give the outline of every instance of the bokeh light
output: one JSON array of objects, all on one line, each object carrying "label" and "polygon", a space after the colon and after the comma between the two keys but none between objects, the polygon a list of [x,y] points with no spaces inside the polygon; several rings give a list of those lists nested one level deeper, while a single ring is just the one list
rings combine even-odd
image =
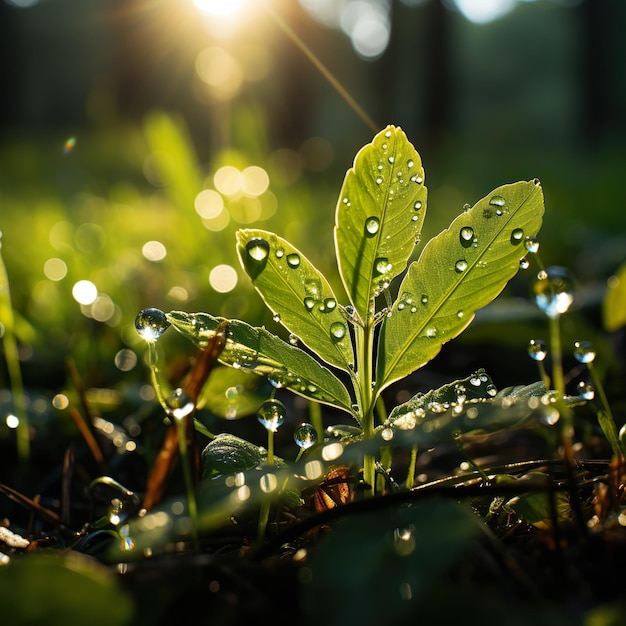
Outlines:
[{"label": "bokeh light", "polygon": [[75,300],[80,304],[85,305],[89,305],[93,304],[98,296],[98,291],[96,285],[92,282],[88,280],[80,280],[75,283],[72,290],[72,294]]},{"label": "bokeh light", "polygon": [[142,253],[145,258],[150,261],[155,262],[159,262],[166,258],[167,250],[164,244],[158,241],[153,240],[145,243],[142,248]]},{"label": "bokeh light", "polygon": [[225,264],[221,264],[214,267],[211,271],[209,277],[209,281],[212,288],[219,293],[226,293],[231,291],[236,287],[238,279],[236,270],[232,266]]}]

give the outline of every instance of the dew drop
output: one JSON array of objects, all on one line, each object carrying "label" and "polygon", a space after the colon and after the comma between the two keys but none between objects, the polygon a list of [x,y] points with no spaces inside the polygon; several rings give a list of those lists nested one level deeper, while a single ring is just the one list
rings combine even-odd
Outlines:
[{"label": "dew drop", "polygon": [[290,333],[288,339],[290,344],[296,346],[299,340],[296,334]]},{"label": "dew drop", "polygon": [[492,196],[489,202],[490,205],[495,206],[501,207],[505,205],[506,201],[505,200],[502,196],[498,195],[493,195],[495,196]]},{"label": "dew drop", "polygon": [[388,162],[391,164],[393,164],[395,159],[393,158],[395,157],[391,156],[388,158]]},{"label": "dew drop", "polygon": [[467,269],[468,265],[467,261],[463,259],[459,260],[455,263],[455,271],[458,273],[462,273]]},{"label": "dew drop", "polygon": [[365,225],[366,234],[373,235],[377,233],[379,229],[380,225],[380,220],[376,217],[371,217],[366,220]]},{"label": "dew drop", "polygon": [[313,446],[318,440],[316,429],[309,423],[302,423],[295,429],[293,437],[296,444],[302,449],[307,449]]},{"label": "dew drop", "polygon": [[426,305],[428,302],[428,295],[423,293],[420,300],[423,305]]},{"label": "dew drop", "polygon": [[155,342],[167,329],[171,325],[164,312],[155,308],[148,308],[139,312],[135,319],[135,327],[139,335],[145,340],[149,342]]},{"label": "dew drop", "polygon": [[416,201],[414,204],[414,210],[418,211],[419,210],[422,208],[422,202],[420,201]]},{"label": "dew drop", "polygon": [[595,390],[593,385],[589,384],[584,381],[580,381],[578,384],[578,388],[580,397],[585,400],[593,400],[595,396]]},{"label": "dew drop", "polygon": [[338,341],[344,338],[346,334],[346,326],[341,322],[336,321],[332,323],[330,327],[330,336],[334,341]]},{"label": "dew drop", "polygon": [[521,228],[517,228],[512,231],[510,240],[513,245],[517,245],[522,242],[524,236],[524,232]]},{"label": "dew drop", "polygon": [[535,237],[527,237],[525,240],[525,245],[526,249],[529,253],[536,254],[539,250],[540,245],[539,240]]},{"label": "dew drop", "polygon": [[269,253],[270,245],[265,239],[261,238],[252,238],[246,245],[246,249],[247,253],[251,259],[257,262],[261,262],[265,260]]},{"label": "dew drop", "polygon": [[533,292],[537,306],[550,318],[555,318],[569,309],[574,299],[573,294],[574,286],[572,278],[566,268],[558,266],[551,266],[538,275],[538,279],[533,286]]},{"label": "dew drop", "polygon": [[[389,138],[391,135],[391,131],[389,130],[388,129],[385,133],[385,137]],[[386,147],[386,143],[385,145],[382,147]]]},{"label": "dew drop", "polygon": [[278,247],[275,254],[277,258],[281,259],[284,255],[284,248],[280,247]]},{"label": "dew drop", "polygon": [[421,176],[417,176],[415,180],[415,181],[417,184],[421,184],[423,181],[423,177]]},{"label": "dew drop", "polygon": [[337,304],[335,299],[333,298],[326,298],[323,303],[323,309],[325,312],[329,312],[334,310],[335,309]]},{"label": "dew drop", "polygon": [[410,168],[412,168],[414,166],[414,162],[413,160],[409,160],[407,163],[407,167]]},{"label": "dew drop", "polygon": [[308,311],[312,311],[315,305],[315,300],[314,298],[310,296],[306,296],[303,301],[305,307]]},{"label": "dew drop", "polygon": [[276,313],[272,316],[273,321],[277,323],[278,323],[281,321],[281,317],[280,314]]},{"label": "dew drop", "polygon": [[301,260],[299,255],[295,253],[292,253],[286,256],[287,263],[290,267],[295,269],[295,268],[299,267],[300,263],[300,259]]},{"label": "dew drop", "polygon": [[592,343],[588,341],[576,341],[574,344],[574,356],[576,360],[580,363],[586,364],[593,362],[596,356],[596,351],[595,351]]},{"label": "dew drop", "polygon": [[458,310],[456,315],[458,316],[456,317],[460,319],[464,317],[464,311],[462,310]]},{"label": "dew drop", "polygon": [[435,327],[431,327],[427,329],[426,329],[425,333],[427,338],[435,338],[437,334],[437,330]]},{"label": "dew drop", "polygon": [[530,263],[526,257],[522,257],[519,262],[519,265],[520,269],[525,270],[526,270],[530,267]]},{"label": "dew drop", "polygon": [[286,410],[284,405],[280,400],[274,399],[265,400],[257,411],[257,420],[269,431],[275,432],[284,422],[286,415]]},{"label": "dew drop", "polygon": [[195,406],[191,398],[180,388],[176,388],[169,396],[166,401],[167,406],[166,411],[170,417],[177,419],[183,419],[190,415],[195,410]]},{"label": "dew drop", "polygon": [[528,353],[530,357],[534,360],[539,362],[544,361],[547,356],[547,345],[543,340],[539,339],[531,339],[528,345]]},{"label": "dew drop", "polygon": [[375,272],[380,275],[384,274],[390,271],[392,267],[387,258],[382,257],[375,259],[374,266]]},{"label": "dew drop", "polygon": [[460,229],[459,237],[461,245],[466,248],[471,246],[473,242],[474,236],[474,229],[468,226],[465,226]]},{"label": "dew drop", "polygon": [[384,180],[380,177],[379,176],[376,180],[376,182],[379,186],[383,181]]}]

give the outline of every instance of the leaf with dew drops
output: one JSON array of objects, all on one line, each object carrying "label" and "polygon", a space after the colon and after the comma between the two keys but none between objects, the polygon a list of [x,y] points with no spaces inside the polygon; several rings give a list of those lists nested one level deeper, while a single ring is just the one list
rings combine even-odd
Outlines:
[{"label": "leaf with dew drops", "polygon": [[371,143],[363,147],[356,155],[353,166],[346,174],[336,209],[335,244],[340,274],[349,298],[360,318],[365,320],[371,311],[370,303],[396,276],[403,272],[419,238],[426,211],[427,190],[424,184],[424,172],[419,154],[399,127],[389,126],[377,134]]},{"label": "leaf with dew drops", "polygon": [[341,311],[331,287],[326,279],[302,253],[276,234],[260,230],[245,229],[237,231],[238,253],[243,267],[252,280],[254,286],[272,312],[284,327],[328,363],[349,372],[354,363],[353,349],[346,320]]},{"label": "leaf with dew drops", "polygon": [[[457,217],[448,228],[428,242],[418,260],[411,264],[399,288],[399,296],[381,326],[377,364],[377,393],[387,386],[417,370],[436,356],[443,344],[460,334],[472,321],[476,310],[491,302],[518,271],[525,237],[535,236],[541,227],[544,208],[542,190],[537,180],[501,186]],[[470,228],[472,232],[471,244],[467,245]]]},{"label": "leaf with dew drops", "polygon": [[[275,386],[287,388],[296,393],[315,401],[331,405],[352,413],[352,401],[346,387],[331,371],[324,367],[310,355],[299,348],[290,344],[263,328],[253,327],[240,320],[229,320],[225,346],[219,357],[220,362],[235,368],[248,371],[269,378]],[[173,311],[166,314],[168,320],[175,329],[202,348],[214,335],[223,318],[214,317],[206,313],[188,313],[180,311]]]}]

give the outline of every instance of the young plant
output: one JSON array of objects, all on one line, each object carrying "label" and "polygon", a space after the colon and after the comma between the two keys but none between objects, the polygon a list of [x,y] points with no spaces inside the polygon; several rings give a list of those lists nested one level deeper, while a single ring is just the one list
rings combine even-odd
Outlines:
[{"label": "young plant", "polygon": [[[495,298],[519,269],[526,238],[536,236],[541,226],[544,208],[542,191],[538,180],[502,185],[459,215],[449,227],[427,243],[416,260],[412,258],[419,243],[427,206],[427,192],[421,158],[400,127],[389,125],[359,151],[344,180],[335,211],[334,238],[338,269],[346,297],[336,295],[327,279],[300,250],[275,233],[252,228],[237,231],[237,248],[241,263],[260,296],[291,337],[289,343],[263,328],[228,319],[227,339],[219,361],[234,368],[245,368],[313,401],[333,406],[350,414],[358,424],[363,440],[373,437],[376,427],[376,407],[384,390],[431,361],[446,342],[459,335],[471,323],[476,311]],[[175,328],[201,346],[206,345],[224,320],[209,314],[172,311],[166,317]],[[364,482],[374,486],[375,458],[367,453],[364,459]],[[301,343],[307,350],[292,344]]]}]

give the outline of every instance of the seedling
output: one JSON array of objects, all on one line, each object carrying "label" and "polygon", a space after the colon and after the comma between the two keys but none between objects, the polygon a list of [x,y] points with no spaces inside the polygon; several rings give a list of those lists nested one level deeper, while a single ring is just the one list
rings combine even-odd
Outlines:
[{"label": "seedling", "polygon": [[[345,411],[353,417],[363,440],[371,440],[378,426],[375,407],[380,406],[382,391],[432,361],[445,343],[459,335],[471,322],[477,310],[492,301],[518,272],[527,240],[534,241],[541,226],[544,207],[541,185],[538,180],[502,185],[461,213],[448,228],[430,240],[415,260],[427,208],[427,186],[420,156],[401,129],[390,124],[359,151],[344,180],[335,211],[334,237],[337,266],[346,296],[336,295],[327,279],[302,252],[278,234],[253,228],[237,231],[237,248],[241,264],[262,299],[289,335],[289,342],[261,327],[253,327],[240,320],[228,320],[227,340],[218,360],[234,368],[244,368],[306,398]],[[165,317],[172,326],[200,346],[205,346],[225,320],[207,313],[169,312]],[[374,486],[375,458],[366,453],[363,464],[365,485]],[[397,406],[395,416],[404,412]]]}]

